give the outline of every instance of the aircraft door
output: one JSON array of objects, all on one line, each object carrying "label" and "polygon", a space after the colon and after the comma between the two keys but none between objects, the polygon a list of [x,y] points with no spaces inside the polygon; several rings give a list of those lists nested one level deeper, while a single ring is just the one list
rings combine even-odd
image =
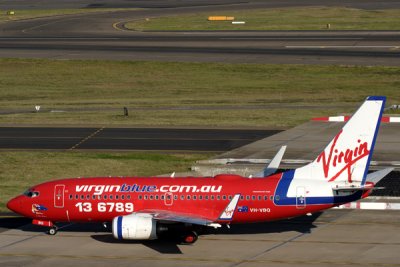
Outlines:
[{"label": "aircraft door", "polygon": [[55,185],[54,192],[54,207],[57,208],[64,208],[64,193],[65,185],[63,185],[57,184],[59,185]]},{"label": "aircraft door", "polygon": [[164,204],[167,206],[172,206],[173,202],[173,193],[171,192],[166,192],[164,196]]},{"label": "aircraft door", "polygon": [[296,192],[296,207],[299,209],[304,209],[306,206],[306,191],[304,186],[298,186]]}]

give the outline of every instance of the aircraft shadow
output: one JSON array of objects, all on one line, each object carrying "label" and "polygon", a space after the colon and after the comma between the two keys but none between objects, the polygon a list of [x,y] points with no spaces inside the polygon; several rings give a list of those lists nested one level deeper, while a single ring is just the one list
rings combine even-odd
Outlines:
[{"label": "aircraft shadow", "polygon": [[293,231],[301,233],[310,233],[312,229],[317,227],[314,222],[317,218],[321,216],[322,212],[318,212],[308,216],[304,216],[288,219],[276,221],[255,223],[239,224],[232,225],[230,228],[226,227],[218,228],[220,229],[206,228],[202,233],[202,235],[222,235],[229,234],[233,235],[250,234],[275,233],[288,232]]},{"label": "aircraft shadow", "polygon": [[[322,212],[318,212],[310,216],[304,216],[288,219],[270,222],[243,224],[236,224],[231,226],[231,228],[223,227],[216,229],[208,227],[202,227],[198,232],[200,236],[215,235],[233,235],[250,234],[277,233],[295,231],[301,233],[310,233],[312,229],[318,227],[313,223],[321,216]],[[171,237],[154,240],[137,241],[133,240],[120,240],[114,239],[109,229],[104,228],[101,223],[75,223],[71,224],[58,224],[61,232],[95,232],[91,236],[94,240],[105,243],[114,244],[140,244],[163,254],[183,254],[177,245],[181,243],[175,238]],[[23,231],[36,232],[46,232],[47,228],[34,225],[31,224],[31,219],[20,217],[11,217],[9,218],[0,218],[0,232],[10,229],[19,229]]]},{"label": "aircraft shadow", "polygon": [[165,254],[182,254],[182,253],[178,246],[179,242],[172,239],[166,239],[146,240],[143,241],[139,240],[118,240],[113,237],[112,234],[96,234],[90,236],[97,241],[105,243],[116,244],[139,244],[143,245],[160,253]]}]

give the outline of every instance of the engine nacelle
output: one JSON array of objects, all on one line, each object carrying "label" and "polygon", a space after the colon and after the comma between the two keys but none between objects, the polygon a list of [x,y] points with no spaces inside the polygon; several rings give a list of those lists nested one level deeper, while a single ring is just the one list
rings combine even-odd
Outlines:
[{"label": "engine nacelle", "polygon": [[150,214],[142,214],[134,214],[123,216],[119,216],[114,218],[112,224],[112,230],[113,236],[117,239],[140,240],[146,240],[157,239],[157,223]]}]

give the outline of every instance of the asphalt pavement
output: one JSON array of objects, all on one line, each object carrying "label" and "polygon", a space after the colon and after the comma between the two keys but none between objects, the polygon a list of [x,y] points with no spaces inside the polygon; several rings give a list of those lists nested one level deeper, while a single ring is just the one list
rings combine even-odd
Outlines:
[{"label": "asphalt pavement", "polygon": [[[340,0],[326,1],[305,0],[300,2],[292,0],[284,1],[262,1],[252,0],[244,2],[234,1],[162,1],[75,1],[69,2],[62,0],[57,4],[64,7],[147,7],[146,9],[63,16],[0,23],[0,57],[50,58],[55,59],[88,59],[133,60],[186,61],[209,62],[319,64],[384,65],[400,66],[400,32],[396,31],[274,31],[258,31],[188,32],[139,32],[127,30],[123,26],[125,22],[144,18],[204,12],[218,12],[234,10],[297,6],[341,6],[370,9],[400,8],[400,2],[387,0],[381,1],[344,1]],[[0,4],[0,8],[13,7],[17,9],[22,7],[39,8],[36,4],[23,5],[27,2],[23,0],[17,3],[4,2]]]},{"label": "asphalt pavement", "polygon": [[91,128],[27,127],[0,127],[0,149],[13,150],[32,150],[36,149],[55,150],[89,149],[102,150],[126,150],[181,151],[193,151],[200,152],[204,151],[213,152],[227,151],[250,143],[255,141],[280,132],[280,130],[255,130],[237,129],[233,130],[227,129],[179,129],[157,128]]}]

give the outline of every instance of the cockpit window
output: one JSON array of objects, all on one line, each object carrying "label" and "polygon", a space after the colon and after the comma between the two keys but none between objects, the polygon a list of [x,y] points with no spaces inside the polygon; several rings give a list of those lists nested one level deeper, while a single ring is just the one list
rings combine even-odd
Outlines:
[{"label": "cockpit window", "polygon": [[28,190],[24,192],[24,195],[29,197],[32,198],[39,196],[39,192],[37,191]]}]

